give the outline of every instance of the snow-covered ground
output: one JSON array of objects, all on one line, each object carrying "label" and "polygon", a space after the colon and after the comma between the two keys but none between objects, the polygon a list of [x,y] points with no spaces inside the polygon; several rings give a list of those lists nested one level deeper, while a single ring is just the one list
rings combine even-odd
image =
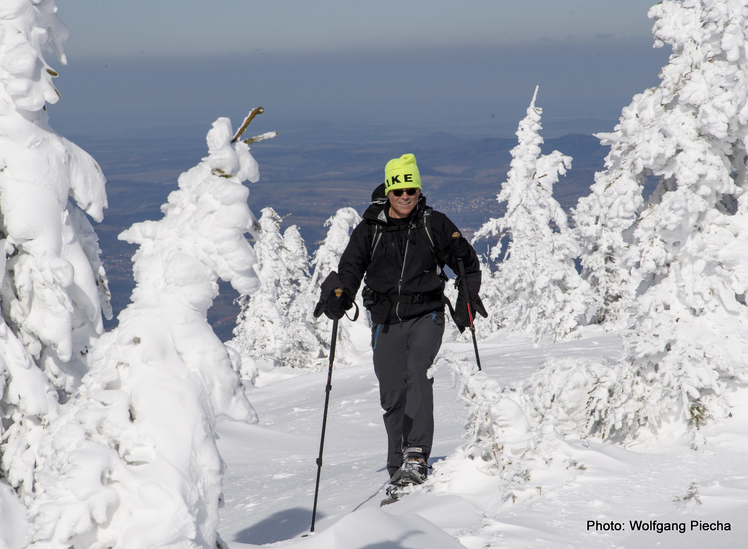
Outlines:
[{"label": "snow-covered ground", "polygon": [[[744,547],[748,529],[741,519],[748,509],[748,399],[736,397],[732,419],[702,431],[695,447],[685,443],[635,450],[581,440],[560,440],[547,467],[536,467],[516,503],[500,496],[500,479],[481,473],[474,462],[452,458],[446,468],[443,460],[460,446],[467,414],[446,362],[437,362],[435,377],[437,438],[430,462],[443,474],[437,489],[430,485],[390,506],[379,508],[387,476],[384,467],[386,441],[365,327],[354,326],[351,335],[360,353],[354,363],[334,369],[315,534],[309,534],[327,373],[264,367],[248,395],[260,417],[260,424],[251,426],[229,421],[219,422],[219,447],[228,468],[224,480],[225,505],[221,512],[220,534],[232,549],[269,545],[308,549],[318,548],[370,549],[482,547]],[[581,339],[536,348],[525,337],[500,333],[480,345],[483,370],[502,385],[524,379],[548,356],[617,358],[621,351],[619,337],[588,328]],[[443,349],[472,356],[472,344],[445,342]],[[697,528],[703,524],[722,529],[703,531]]]}]

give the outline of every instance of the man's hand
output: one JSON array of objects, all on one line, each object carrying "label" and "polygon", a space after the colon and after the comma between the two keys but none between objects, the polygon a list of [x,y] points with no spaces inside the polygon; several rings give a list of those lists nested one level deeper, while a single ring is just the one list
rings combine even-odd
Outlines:
[{"label": "man's hand", "polygon": [[486,311],[479,296],[477,295],[472,299],[470,301],[470,318],[468,315],[468,301],[465,299],[464,292],[459,292],[454,309],[453,320],[461,333],[472,325],[472,322],[475,318],[477,313],[481,314],[484,318],[488,316]]},{"label": "man's hand", "polygon": [[461,258],[458,261],[460,276],[456,279],[455,284],[458,290],[458,296],[454,310],[453,319],[458,328],[461,333],[467,328],[472,326],[477,313],[481,314],[484,318],[488,316],[486,311],[478,294],[481,282],[481,272],[477,271],[469,274],[465,274],[464,268]]},{"label": "man's hand", "polygon": [[320,299],[315,308],[314,316],[317,317],[324,313],[327,317],[333,320],[337,320],[343,317],[346,311],[353,306],[353,300],[349,293],[340,280],[336,271],[332,271],[321,285],[321,292]]}]

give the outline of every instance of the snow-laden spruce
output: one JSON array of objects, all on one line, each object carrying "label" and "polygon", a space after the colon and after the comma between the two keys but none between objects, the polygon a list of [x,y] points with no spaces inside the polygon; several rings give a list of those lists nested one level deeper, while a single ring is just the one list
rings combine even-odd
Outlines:
[{"label": "snow-laden spruce", "polygon": [[482,288],[489,316],[486,323],[476,323],[479,331],[494,331],[502,327],[528,332],[535,341],[561,339],[577,327],[588,323],[594,303],[589,285],[580,277],[575,268],[574,260],[581,252],[569,228],[566,213],[552,196],[553,186],[571,165],[571,158],[557,151],[547,155],[541,154],[540,122],[542,110],[535,106],[537,87],[526,116],[519,124],[517,133],[519,144],[511,151],[512,159],[508,176],[496,200],[507,203],[504,217],[488,220],[475,235],[474,240],[489,236],[498,237],[498,242],[491,248],[490,257],[495,262],[502,254],[502,238],[508,237],[508,248],[496,272],[489,276],[487,269]]},{"label": "snow-laden spruce", "polygon": [[[607,398],[591,399],[587,412],[594,420],[591,431],[630,440],[658,433],[665,423],[679,431],[698,426],[707,419],[723,417],[729,412],[726,395],[735,384],[748,381],[748,310],[745,297],[748,286],[748,201],[745,194],[748,145],[748,9],[743,0],[666,0],[651,9],[657,45],[670,44],[674,52],[661,73],[661,85],[634,97],[614,133],[603,138],[614,145],[607,172],[598,177],[594,196],[581,204],[576,217],[590,256],[584,260],[589,279],[601,283],[607,306],[621,298],[615,317],[628,319],[627,357],[615,367],[619,375],[595,380],[589,386]],[[649,174],[660,180],[652,197],[622,238],[621,232],[637,208],[642,180]],[[616,253],[615,262],[606,262],[605,255]],[[634,285],[619,283],[629,275]],[[614,296],[608,284],[621,291]]]},{"label": "snow-laden spruce", "polygon": [[[322,282],[332,271],[336,271],[341,257],[347,246],[353,229],[363,220],[355,209],[348,207],[339,209],[334,215],[325,221],[325,227],[329,227],[326,236],[319,248],[315,251],[312,262],[313,272],[310,282],[300,301],[292,306],[291,315],[303,323],[305,318],[311,321],[311,328],[325,357],[329,356],[330,340],[332,329],[332,321],[324,315],[314,319],[313,315],[305,316],[305,311],[313,311],[316,303],[320,296]],[[340,322],[338,330],[338,339],[336,351],[336,362],[346,363],[354,350],[345,322]],[[364,312],[360,290],[355,300],[360,312]],[[361,314],[359,322],[367,322],[365,315]],[[349,314],[354,314],[352,308]]]},{"label": "snow-laden spruce", "polygon": [[[595,182],[591,188],[591,194],[580,199],[573,213],[577,240],[582,249],[581,262],[583,269],[582,275],[594,290],[598,300],[596,315],[598,323],[606,323],[607,328],[625,327],[627,318],[627,308],[632,305],[639,282],[638,273],[626,259],[632,239],[632,229],[643,204],[642,191],[647,175],[635,152],[638,139],[634,137],[640,130],[643,123],[635,107],[637,99],[635,103],[623,110],[621,122],[613,133],[597,135],[603,145],[609,145],[611,149],[605,160],[605,170],[595,174]],[[639,143],[639,149],[647,146],[645,140]]]},{"label": "snow-laden spruce", "polygon": [[[288,327],[287,310],[293,288],[289,271],[282,257],[282,251],[285,247],[284,239],[280,232],[281,217],[271,208],[267,207],[262,210],[260,219],[256,221],[254,251],[257,259],[254,269],[260,282],[260,288],[254,295],[241,297],[242,308],[234,331],[237,335],[231,343],[238,351],[254,360],[267,360],[277,366],[284,360],[280,349],[288,339]],[[250,381],[255,377],[256,369],[244,366],[241,376]]]},{"label": "snow-laden spruce", "polygon": [[[340,258],[350,238],[351,230],[362,220],[354,209],[345,207],[325,222],[328,231],[325,239],[310,261],[305,244],[296,226],[289,226],[281,236],[280,228],[282,220],[272,208],[263,209],[261,218],[256,224],[254,249],[257,255],[256,271],[261,282],[260,291],[243,299],[242,307],[230,346],[249,359],[243,362],[251,363],[255,360],[264,360],[276,366],[287,366],[299,368],[319,368],[327,365],[331,334],[331,322],[325,317],[315,318],[313,312],[320,295],[321,283],[330,272],[336,269]],[[338,362],[344,363],[352,347],[347,329],[341,322],[338,334]],[[255,370],[243,366],[242,377],[251,383]]]},{"label": "snow-laden spruce", "polygon": [[252,293],[260,286],[253,268],[256,257],[244,236],[253,220],[247,205],[248,190],[241,182],[258,180],[258,168],[245,143],[233,142],[229,119],[217,119],[207,136],[209,156],[179,178],[179,189],[170,194],[161,220],[135,224],[120,237],[140,246],[134,257],[135,288],[130,305],[120,314],[118,328],[102,336],[92,350],[91,367],[75,397],[62,408],[60,415],[47,426],[39,448],[41,463],[36,475],[35,498],[31,506],[31,537],[36,547],[57,548],[121,547],[151,549],[155,547],[216,548],[223,464],[215,444],[214,422],[219,414],[252,423],[257,418],[243,391],[238,372],[237,353],[230,353],[213,332],[205,317],[218,291],[217,278],[229,281],[240,294]]},{"label": "snow-laden spruce", "polygon": [[98,165],[87,153],[55,132],[49,125],[45,104],[58,102],[59,94],[51,81],[57,74],[45,61],[43,51],[54,51],[62,63],[66,62],[61,45],[69,33],[57,15],[54,0],[4,0],[0,6],[0,221],[0,244],[2,248],[0,298],[1,312],[0,327],[0,482],[8,482],[26,502],[31,496],[36,456],[35,445],[45,423],[55,416],[59,398],[65,399],[77,387],[86,371],[89,349],[103,331],[102,314],[111,315],[106,277],[99,256],[98,240],[86,215],[101,222],[106,205],[105,180]]},{"label": "snow-laden spruce", "polygon": [[310,278],[310,271],[311,267],[307,247],[297,225],[291,225],[284,230],[283,235],[283,246],[280,250],[280,255],[288,273],[288,290],[281,295],[280,300],[282,306],[288,306],[290,302]]}]

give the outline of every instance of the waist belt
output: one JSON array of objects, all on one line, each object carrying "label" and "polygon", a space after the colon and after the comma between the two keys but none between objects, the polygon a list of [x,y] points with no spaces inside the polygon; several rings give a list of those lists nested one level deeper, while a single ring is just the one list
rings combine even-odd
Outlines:
[{"label": "waist belt", "polygon": [[401,303],[420,304],[425,302],[442,301],[443,295],[441,291],[430,293],[422,293],[405,295],[389,294],[383,294],[375,291],[368,287],[365,287],[362,292],[362,296],[364,301],[364,306],[368,309],[374,305],[388,300],[391,304]]}]

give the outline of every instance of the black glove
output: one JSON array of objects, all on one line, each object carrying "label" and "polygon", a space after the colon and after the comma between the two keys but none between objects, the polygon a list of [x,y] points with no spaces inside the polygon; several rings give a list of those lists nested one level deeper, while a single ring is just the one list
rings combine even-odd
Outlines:
[{"label": "black glove", "polygon": [[333,320],[337,320],[343,317],[346,311],[353,306],[353,299],[349,291],[345,288],[340,280],[336,271],[332,271],[321,285],[321,292],[320,299],[315,308],[314,313],[314,317],[319,317],[324,313],[327,317]]},{"label": "black glove", "polygon": [[[481,314],[485,319],[488,315],[478,293],[480,287],[481,277],[480,271],[465,275],[465,279],[467,283],[467,293],[461,277],[456,279],[455,284],[458,290],[458,295],[452,316],[455,323],[461,333],[467,328],[471,326],[472,322],[475,318],[477,313]],[[468,316],[468,302],[470,305],[470,316]]]},{"label": "black glove", "polygon": [[468,310],[466,300],[464,299],[462,294],[459,294],[456,302],[453,316],[453,320],[461,333],[473,323],[470,321],[475,319],[477,313],[481,314],[484,318],[488,316],[486,311],[479,296],[476,296],[471,302],[470,306],[471,318],[468,317]]}]

